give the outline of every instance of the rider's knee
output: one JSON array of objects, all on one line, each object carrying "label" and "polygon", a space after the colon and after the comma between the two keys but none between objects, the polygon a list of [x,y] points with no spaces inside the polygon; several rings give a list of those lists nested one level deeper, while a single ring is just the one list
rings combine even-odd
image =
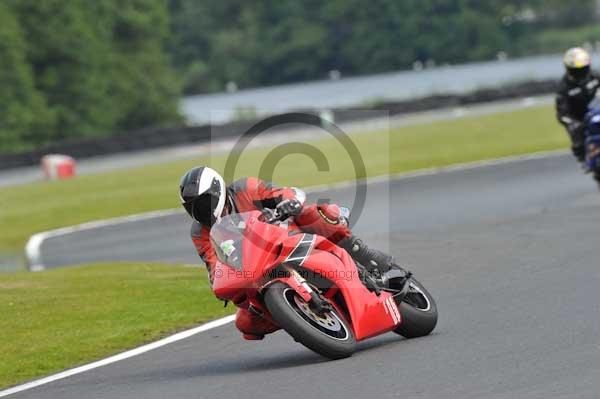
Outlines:
[{"label": "rider's knee", "polygon": [[265,319],[253,313],[246,309],[239,308],[236,314],[235,324],[237,329],[244,334],[247,334],[261,336],[275,331],[280,328]]}]

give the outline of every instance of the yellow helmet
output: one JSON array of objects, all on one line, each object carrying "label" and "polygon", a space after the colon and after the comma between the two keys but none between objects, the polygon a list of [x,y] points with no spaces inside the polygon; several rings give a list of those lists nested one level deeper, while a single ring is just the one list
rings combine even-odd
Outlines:
[{"label": "yellow helmet", "polygon": [[576,81],[584,79],[589,76],[591,65],[591,58],[589,53],[585,49],[578,47],[569,49],[564,56],[564,63],[567,70],[567,74],[571,79]]}]

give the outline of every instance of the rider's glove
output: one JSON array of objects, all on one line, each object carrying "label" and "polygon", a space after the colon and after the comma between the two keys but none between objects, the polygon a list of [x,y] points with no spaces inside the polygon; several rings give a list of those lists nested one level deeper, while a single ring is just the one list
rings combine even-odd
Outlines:
[{"label": "rider's glove", "polygon": [[287,199],[279,203],[276,207],[276,209],[280,215],[285,216],[295,216],[301,213],[303,207],[301,202],[295,199]]}]

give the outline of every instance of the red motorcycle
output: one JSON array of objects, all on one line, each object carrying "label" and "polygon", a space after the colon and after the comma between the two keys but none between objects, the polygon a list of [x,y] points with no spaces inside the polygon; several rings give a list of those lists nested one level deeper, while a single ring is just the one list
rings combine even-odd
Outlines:
[{"label": "red motorcycle", "polygon": [[281,327],[299,343],[328,358],[337,359],[351,356],[355,350],[356,342],[392,331],[409,338],[427,335],[434,329],[437,322],[437,310],[435,302],[429,293],[410,273],[393,269],[377,281],[379,285],[370,291],[363,282],[364,276],[348,253],[323,237],[304,233],[290,219],[284,220],[274,211],[267,210],[228,215],[211,228],[211,242],[219,260],[214,271],[213,289],[216,296],[255,313]]}]

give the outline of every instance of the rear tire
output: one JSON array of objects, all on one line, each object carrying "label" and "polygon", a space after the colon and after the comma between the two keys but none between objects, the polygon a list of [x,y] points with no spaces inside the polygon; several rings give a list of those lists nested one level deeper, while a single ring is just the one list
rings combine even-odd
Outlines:
[{"label": "rear tire", "polygon": [[339,359],[349,357],[354,353],[356,346],[356,341],[353,333],[347,322],[335,311],[326,312],[320,316],[310,310],[307,303],[292,289],[286,284],[279,282],[275,282],[268,287],[264,295],[264,302],[272,317],[282,328],[298,342],[315,352],[330,359]]},{"label": "rear tire", "polygon": [[429,292],[424,288],[422,284],[412,277],[407,284],[410,284],[409,291],[403,301],[399,304],[399,308],[402,318],[402,323],[393,331],[407,338],[413,338],[425,336],[431,333],[434,329],[437,323],[438,316],[437,307],[435,301]]}]

